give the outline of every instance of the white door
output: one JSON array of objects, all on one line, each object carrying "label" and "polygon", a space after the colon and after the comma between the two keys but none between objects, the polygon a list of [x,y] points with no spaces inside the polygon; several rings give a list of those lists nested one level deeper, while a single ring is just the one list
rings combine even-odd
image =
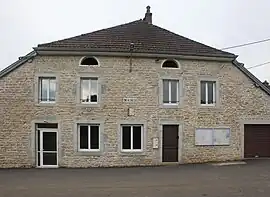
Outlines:
[{"label": "white door", "polygon": [[41,129],[37,131],[37,166],[40,167],[58,167],[58,141],[57,130],[49,129]]}]

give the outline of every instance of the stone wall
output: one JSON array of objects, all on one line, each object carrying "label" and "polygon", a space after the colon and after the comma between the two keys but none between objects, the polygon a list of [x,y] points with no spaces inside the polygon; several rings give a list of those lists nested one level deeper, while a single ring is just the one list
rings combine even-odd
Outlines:
[{"label": "stone wall", "polygon": [[[100,63],[100,67],[92,68],[79,66],[80,56],[69,57],[65,56],[38,56],[31,62],[27,63],[0,79],[0,101],[2,118],[0,120],[0,167],[35,167],[35,139],[33,133],[33,125],[35,121],[53,121],[59,123],[59,166],[64,167],[128,166],[137,165],[157,165],[161,163],[161,149],[152,149],[152,137],[160,137],[161,130],[160,121],[177,121],[182,127],[181,142],[181,163],[186,163],[230,160],[241,159],[241,139],[244,133],[240,129],[240,120],[270,120],[270,97],[259,88],[255,87],[252,81],[248,78],[229,62],[179,60],[181,69],[161,69],[161,60],[142,58],[133,58],[132,73],[129,72],[130,67],[128,58],[108,57],[97,57]],[[96,156],[78,153],[74,141],[76,137],[75,123],[81,120],[100,120],[104,122],[104,133],[103,140],[104,150],[101,155]],[[124,154],[119,152],[119,121],[133,121],[145,123],[146,129],[146,151],[140,154]],[[99,107],[83,107],[76,102],[77,90],[77,80],[84,73],[99,76],[101,89],[101,103]],[[183,83],[182,105],[176,108],[165,108],[160,106],[159,99],[160,89],[159,84],[160,78],[168,76],[181,79]],[[231,128],[231,146],[195,146],[195,128],[210,127],[226,126]],[[58,76],[58,102],[51,106],[39,104],[35,102],[37,74],[52,73]],[[220,85],[219,95],[220,103],[217,107],[209,108],[203,108],[198,105],[198,82],[201,77],[213,77],[217,79]],[[122,101],[126,97],[136,97],[135,103],[127,104]],[[135,116],[128,116],[128,107],[135,109]]]}]

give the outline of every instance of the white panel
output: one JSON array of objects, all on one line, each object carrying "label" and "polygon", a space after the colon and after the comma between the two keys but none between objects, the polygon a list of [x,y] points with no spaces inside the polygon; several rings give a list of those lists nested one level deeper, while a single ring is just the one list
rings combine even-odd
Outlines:
[{"label": "white panel", "polygon": [[134,116],[135,114],[135,110],[132,108],[128,108],[128,115],[130,116]]},{"label": "white panel", "polygon": [[195,145],[213,145],[213,129],[196,129],[195,134]]},{"label": "white panel", "polygon": [[216,128],[215,130],[214,128],[214,133],[213,137],[214,145],[229,145],[230,143],[230,129],[226,128]]},{"label": "white panel", "polygon": [[159,140],[156,136],[154,139],[153,137],[153,149],[158,149],[159,147]]}]

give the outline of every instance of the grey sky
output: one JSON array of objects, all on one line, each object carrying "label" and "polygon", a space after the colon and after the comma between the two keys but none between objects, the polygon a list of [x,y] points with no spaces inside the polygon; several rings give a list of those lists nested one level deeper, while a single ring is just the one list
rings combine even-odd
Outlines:
[{"label": "grey sky", "polygon": [[[0,24],[1,30],[0,43],[0,52],[1,56],[0,71],[15,61],[21,56],[31,51],[33,47],[40,43],[48,42],[65,38],[124,23],[143,18],[147,5],[151,5],[151,11],[153,14],[153,23],[174,32],[211,46],[218,48],[269,38],[270,36],[270,26],[268,20],[270,16],[270,0],[264,0],[257,1],[245,0],[165,0],[100,0],[48,0],[44,1],[30,0],[0,0]],[[244,63],[248,67],[258,64],[270,61],[270,41],[266,43],[240,48],[228,50],[240,56],[238,60]],[[262,80],[266,79],[270,80],[270,64],[249,70]]]}]

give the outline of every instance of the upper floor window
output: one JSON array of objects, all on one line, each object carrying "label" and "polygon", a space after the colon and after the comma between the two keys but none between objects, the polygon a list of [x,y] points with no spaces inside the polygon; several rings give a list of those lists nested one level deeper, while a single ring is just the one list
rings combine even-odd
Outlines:
[{"label": "upper floor window", "polygon": [[216,82],[214,81],[201,81],[201,105],[213,105],[213,107],[216,103]]},{"label": "upper floor window", "polygon": [[86,57],[84,58],[80,61],[80,65],[87,66],[98,66],[99,64],[96,58],[92,57]]},{"label": "upper floor window", "polygon": [[84,103],[93,104],[97,104],[98,100],[98,78],[81,78],[81,102]]},{"label": "upper floor window", "polygon": [[56,78],[54,77],[42,77],[40,78],[39,79],[39,101],[42,102],[50,103],[54,103],[56,99]]},{"label": "upper floor window", "polygon": [[179,80],[175,80],[165,79],[163,81],[163,103],[166,104],[178,104],[179,98]]},{"label": "upper floor window", "polygon": [[163,61],[162,68],[179,68],[179,67],[178,63],[174,60],[166,60],[164,63]]}]

